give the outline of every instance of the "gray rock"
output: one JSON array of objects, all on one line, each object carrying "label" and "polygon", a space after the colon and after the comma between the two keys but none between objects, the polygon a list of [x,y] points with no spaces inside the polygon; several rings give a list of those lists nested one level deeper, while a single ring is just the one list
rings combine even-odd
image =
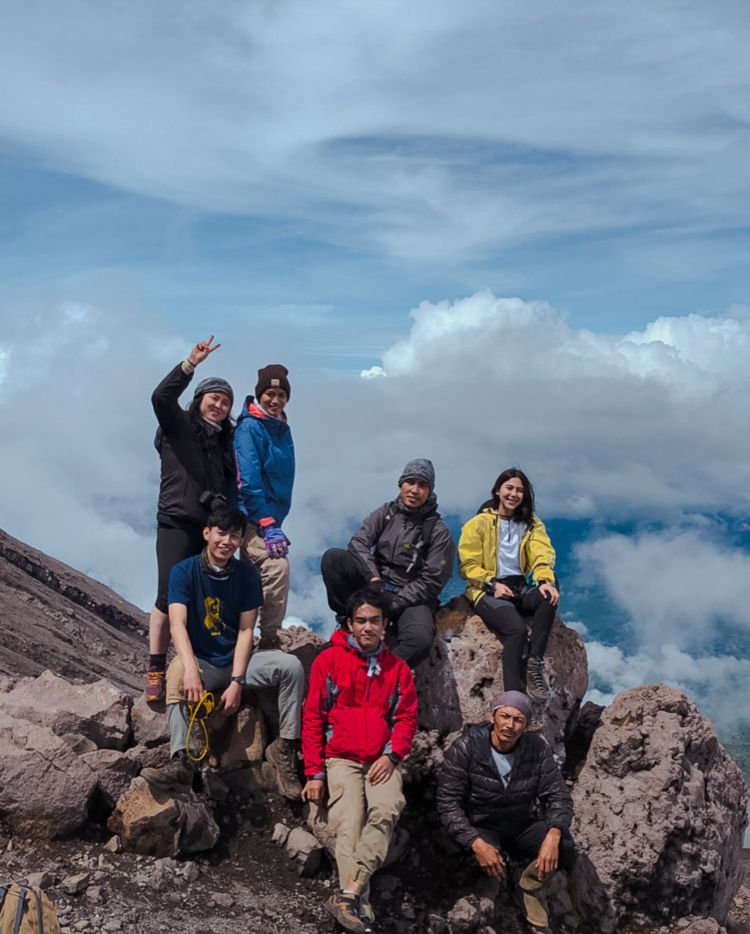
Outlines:
[{"label": "gray rock", "polygon": [[301,827],[296,827],[288,835],[285,846],[288,855],[299,864],[301,875],[308,877],[314,876],[320,868],[323,848],[316,837]]},{"label": "gray rock", "polygon": [[290,833],[290,828],[281,822],[277,822],[274,826],[272,837],[273,842],[281,846],[284,846]]},{"label": "gray rock", "polygon": [[169,740],[169,728],[164,703],[152,704],[147,701],[144,692],[137,697],[132,709],[131,718],[134,739],[137,744],[148,747],[158,745]]},{"label": "gray rock", "polygon": [[62,882],[62,888],[65,893],[72,896],[78,895],[86,891],[91,881],[91,875],[85,872],[65,877]]},{"label": "gray rock", "polygon": [[211,849],[217,844],[220,834],[219,829],[209,808],[189,788],[169,792],[153,789],[143,778],[137,777],[120,799],[108,823],[109,829],[120,836],[124,849],[147,855],[175,857]]},{"label": "gray rock", "polygon": [[47,871],[29,873],[26,878],[28,884],[43,890],[48,889],[56,883],[56,877],[54,873]]},{"label": "gray rock", "polygon": [[573,791],[575,814],[573,833],[582,854],[574,871],[581,908],[603,934],[621,929],[627,923],[648,925],[688,916],[713,916],[721,924],[742,881],[741,850],[746,818],[747,794],[743,775],[718,742],[712,725],[682,693],[661,684],[636,688],[620,694],[604,712]]},{"label": "gray rock", "polygon": [[66,734],[78,734],[94,742],[98,748],[125,749],[131,734],[130,716],[131,698],[104,679],[85,685],[73,685],[47,669],[39,677],[22,679],[10,692],[3,696],[3,710],[49,728],[59,736]]},{"label": "gray rock", "polygon": [[97,784],[97,777],[93,770],[74,753],[66,743],[49,728],[11,715],[3,707],[0,711],[0,822],[12,833],[49,838],[68,836],[87,820],[89,800]]},{"label": "gray rock", "polygon": [[84,753],[80,758],[90,766],[96,775],[103,800],[108,808],[112,809],[121,795],[129,786],[131,781],[138,773],[140,769],[139,764],[133,758],[122,752],[112,749],[96,749],[95,751]]}]

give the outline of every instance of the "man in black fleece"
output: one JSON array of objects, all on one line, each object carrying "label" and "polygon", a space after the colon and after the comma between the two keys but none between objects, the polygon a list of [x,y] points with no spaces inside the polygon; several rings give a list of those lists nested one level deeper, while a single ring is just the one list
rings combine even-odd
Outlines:
[{"label": "man in black fleece", "polygon": [[[446,753],[438,785],[437,806],[443,825],[458,844],[472,851],[480,867],[489,875],[499,879],[505,878],[508,859],[529,861],[520,878],[527,921],[537,930],[547,930],[547,913],[537,895],[547,878],[558,869],[568,870],[574,862],[575,850],[569,830],[573,812],[571,796],[545,740],[537,734],[525,732],[532,712],[528,698],[520,692],[508,691],[493,699],[490,723],[468,725]],[[542,817],[533,816],[537,806]]]}]

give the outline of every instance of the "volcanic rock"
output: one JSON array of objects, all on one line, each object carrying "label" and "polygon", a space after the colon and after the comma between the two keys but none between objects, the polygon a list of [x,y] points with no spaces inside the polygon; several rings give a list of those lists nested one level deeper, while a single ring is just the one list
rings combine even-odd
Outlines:
[{"label": "volcanic rock", "polygon": [[620,694],[604,712],[573,790],[575,817],[573,832],[581,855],[574,870],[581,906],[604,934],[619,930],[627,923],[645,924],[690,916],[712,916],[722,923],[742,878],[741,850],[746,819],[746,786],[741,772],[719,743],[712,725],[681,692],[663,685],[638,687]]}]

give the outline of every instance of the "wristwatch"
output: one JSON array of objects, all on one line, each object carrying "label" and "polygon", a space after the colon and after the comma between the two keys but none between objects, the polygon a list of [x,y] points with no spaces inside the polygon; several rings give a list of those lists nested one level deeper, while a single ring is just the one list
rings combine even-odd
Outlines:
[{"label": "wristwatch", "polygon": [[386,755],[390,759],[394,766],[396,766],[401,762],[401,757],[394,753],[395,752],[391,752]]},{"label": "wristwatch", "polygon": [[243,687],[246,686],[246,677],[243,675],[236,676],[232,676],[230,681],[238,684]]}]

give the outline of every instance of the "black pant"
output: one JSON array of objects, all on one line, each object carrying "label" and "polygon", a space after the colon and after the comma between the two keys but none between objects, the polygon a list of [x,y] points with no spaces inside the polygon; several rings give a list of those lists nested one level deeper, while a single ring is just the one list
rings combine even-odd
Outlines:
[{"label": "black pant", "polygon": [[[429,655],[435,631],[434,607],[423,604],[407,607],[391,620],[387,640],[390,649],[413,668]],[[321,558],[321,571],[326,589],[329,605],[341,623],[345,619],[347,602],[352,593],[367,588],[369,581],[356,558],[344,549],[328,549]]]},{"label": "black pant", "polygon": [[515,599],[497,599],[487,594],[475,605],[476,612],[492,632],[499,638],[503,645],[503,682],[505,690],[525,691],[526,685],[523,676],[523,655],[527,637],[525,617],[532,617],[530,656],[543,658],[556,610],[535,586],[524,592],[522,578],[509,578],[502,581],[512,587],[520,587],[520,595]]},{"label": "black pant", "polygon": [[[481,837],[511,859],[529,862],[536,858],[543,840],[548,830],[548,825],[543,821],[536,821],[521,830],[510,828],[501,830],[478,827]],[[566,872],[572,867],[576,854],[574,842],[569,831],[565,828],[561,833],[558,858],[558,867]]]},{"label": "black pant", "polygon": [[157,528],[156,548],[158,571],[158,577],[157,596],[155,602],[156,608],[166,614],[168,610],[168,589],[169,575],[174,565],[187,558],[200,553],[205,545],[202,527],[194,523],[175,520],[175,525],[169,526],[159,524]]}]

